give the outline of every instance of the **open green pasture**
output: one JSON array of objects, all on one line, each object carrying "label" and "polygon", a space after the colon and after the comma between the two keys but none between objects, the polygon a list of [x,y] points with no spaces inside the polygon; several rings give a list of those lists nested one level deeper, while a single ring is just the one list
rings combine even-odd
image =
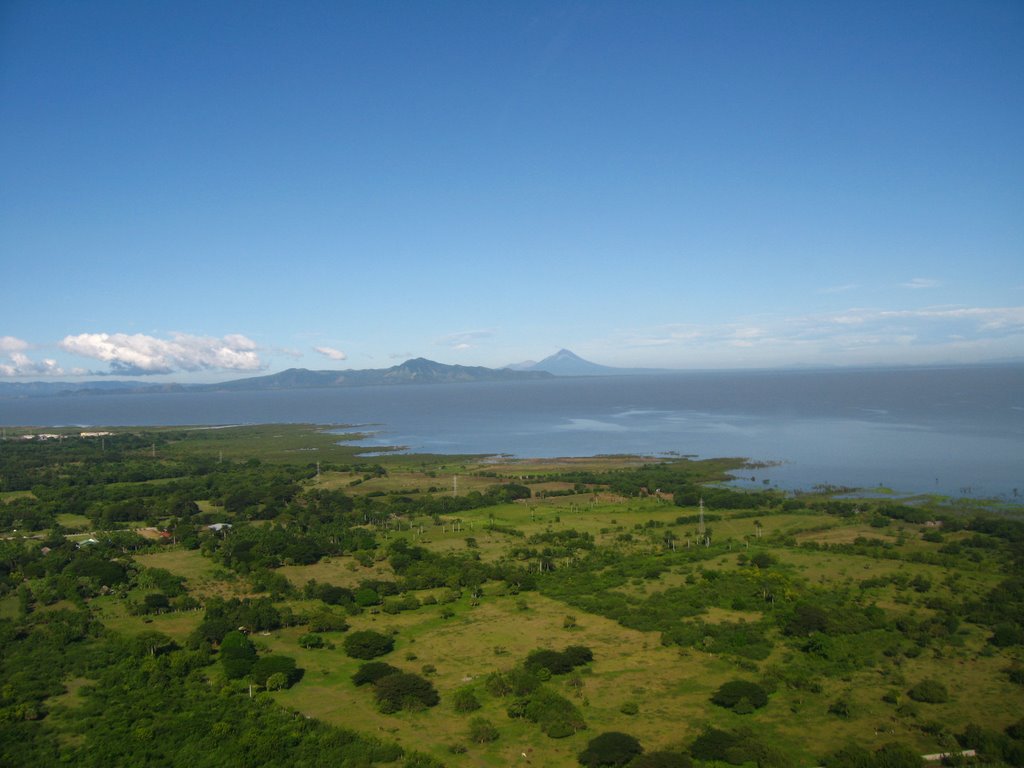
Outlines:
[{"label": "open green pasture", "polygon": [[[690,724],[705,708],[706,697],[729,676],[729,664],[713,658],[683,658],[676,650],[662,646],[658,634],[627,629],[599,616],[579,616],[576,629],[565,629],[566,605],[533,593],[527,596],[486,597],[474,607],[466,597],[453,605],[454,617],[441,617],[441,606],[428,606],[396,616],[366,614],[353,618],[351,631],[366,628],[397,635],[396,650],[382,659],[404,670],[420,673],[428,664],[437,670],[429,676],[443,697],[440,706],[424,712],[382,715],[375,708],[370,690],[356,688],[349,679],[361,663],[346,657],[340,647],[341,635],[327,634],[340,645],[336,650],[305,650],[297,645],[300,628],[279,631],[257,639],[271,650],[293,656],[307,672],[301,684],[275,695],[298,711],[340,724],[362,723],[361,729],[390,734],[404,744],[427,750],[450,765],[498,765],[526,751],[537,765],[570,765],[589,738],[605,729],[628,728],[652,748],[674,745],[697,732]],[[566,739],[556,740],[543,736],[535,725],[507,718],[505,710],[510,700],[490,697],[482,686],[487,673],[509,669],[537,647],[560,649],[573,644],[591,647],[596,659],[584,673],[582,691],[578,697],[564,679],[554,679],[550,684],[582,709],[590,729]],[[445,698],[461,687],[473,688],[484,707],[471,715],[489,718],[502,734],[497,742],[486,748],[467,742],[468,715],[456,713]],[[618,710],[627,701],[648,702],[637,717],[627,717]],[[448,754],[447,745],[463,742],[470,750],[462,756]]]}]

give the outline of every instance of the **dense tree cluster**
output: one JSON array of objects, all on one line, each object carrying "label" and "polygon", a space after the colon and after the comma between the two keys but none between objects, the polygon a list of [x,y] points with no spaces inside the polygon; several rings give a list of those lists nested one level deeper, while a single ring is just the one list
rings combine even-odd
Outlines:
[{"label": "dense tree cluster", "polygon": [[[299,765],[392,765],[402,754],[401,748],[299,716],[262,697],[249,698],[245,690],[211,685],[207,667],[213,660],[205,651],[180,649],[155,633],[129,641],[105,634],[86,612],[55,611],[34,614],[18,623],[0,619],[0,677],[5,683],[0,715],[0,765],[72,765],[97,768],[115,765],[161,765],[206,768],[228,765],[292,766]],[[45,703],[64,691],[63,679],[78,675],[92,680],[79,694],[79,704],[59,710],[60,728],[51,726]],[[267,684],[278,673],[267,670]]]},{"label": "dense tree cluster", "polygon": [[387,654],[394,649],[394,637],[370,630],[362,630],[348,634],[343,643],[346,654],[353,658],[362,659],[372,659]]},{"label": "dense tree cluster", "polygon": [[735,680],[724,683],[710,699],[715,704],[724,708],[730,709],[739,714],[747,714],[768,704],[768,693],[759,685],[749,681]]}]

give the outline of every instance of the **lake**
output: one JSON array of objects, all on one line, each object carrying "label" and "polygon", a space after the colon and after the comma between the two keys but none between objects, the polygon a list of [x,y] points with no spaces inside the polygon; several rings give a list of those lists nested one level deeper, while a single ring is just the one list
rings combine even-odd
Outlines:
[{"label": "lake", "polygon": [[289,422],[353,425],[370,434],[361,442],[369,448],[398,445],[412,451],[442,453],[499,453],[522,457],[584,456],[607,454],[738,456],[779,465],[743,472],[747,484],[795,489],[827,484],[869,489],[884,486],[903,492],[1013,498],[1024,491],[1024,365],[869,370],[698,372],[656,375],[558,378],[538,381],[389,386],[249,392],[82,395],[0,400],[0,424],[47,426],[199,425]]}]

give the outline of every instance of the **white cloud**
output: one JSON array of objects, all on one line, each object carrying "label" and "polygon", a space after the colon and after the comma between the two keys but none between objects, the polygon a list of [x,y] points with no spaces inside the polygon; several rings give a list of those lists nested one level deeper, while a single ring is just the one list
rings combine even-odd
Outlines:
[{"label": "white cloud", "polygon": [[915,277],[908,282],[901,285],[904,287],[914,289],[926,289],[938,287],[941,283],[937,280],[929,278]]},{"label": "white cloud", "polygon": [[851,308],[827,314],[758,317],[755,322],[672,325],[637,330],[607,341],[607,345],[621,347],[625,356],[620,364],[685,366],[740,366],[828,363],[846,364],[896,362],[978,362],[988,359],[1021,357],[1024,352],[1024,307],[985,307],[935,306],[916,309]]},{"label": "white cloud", "polygon": [[142,334],[83,333],[76,336],[67,336],[60,343],[61,348],[71,353],[109,363],[112,372],[127,375],[160,374],[178,371],[195,371],[213,369],[242,370],[257,370],[263,367],[254,341],[240,334],[229,334],[222,338],[202,337],[179,333],[172,334],[169,340]]},{"label": "white cloud", "polygon": [[24,351],[30,348],[29,342],[10,336],[1,336],[0,341],[0,377],[45,376],[55,376],[64,375],[65,371],[57,363],[54,359],[46,358],[41,361],[32,360]]},{"label": "white cloud", "polygon": [[348,358],[347,357],[346,353],[340,350],[326,346],[319,346],[314,347],[314,351],[324,356],[336,361],[342,361]]},{"label": "white cloud", "polygon": [[28,348],[28,343],[20,339],[10,336],[0,336],[0,353],[9,354],[17,352],[21,352]]}]

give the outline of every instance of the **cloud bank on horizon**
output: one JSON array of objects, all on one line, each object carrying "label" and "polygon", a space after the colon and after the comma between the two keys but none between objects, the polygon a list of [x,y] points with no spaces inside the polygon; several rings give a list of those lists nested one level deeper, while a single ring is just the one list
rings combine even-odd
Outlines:
[{"label": "cloud bank on horizon", "polygon": [[414,356],[493,368],[542,357],[564,346],[605,366],[680,368],[1024,361],[1024,5],[1007,1],[819,3],[791,0],[768,4],[552,2],[452,5],[307,4],[302,13],[274,4],[245,8],[219,0],[189,8],[108,0],[56,6],[46,1],[5,7],[0,32],[0,307],[0,379],[136,376],[183,381],[221,380],[297,366],[375,368]]},{"label": "cloud bank on horizon", "polygon": [[[622,331],[611,338],[586,340],[576,347],[587,357],[611,365],[672,368],[732,367],[765,367],[795,365],[974,363],[1017,360],[1024,363],[1024,307],[959,307],[938,306],[912,310],[880,310],[854,307],[840,312],[792,317],[760,317],[720,324],[675,323],[657,327]],[[60,365],[53,357],[30,357],[33,344],[11,336],[0,337],[0,376],[17,378],[67,376],[147,376],[205,372],[241,375],[257,373],[274,367],[270,362],[291,359],[298,353],[288,351],[276,357],[274,349],[263,349],[242,333],[215,338],[176,333],[165,339],[143,334],[84,333],[66,336],[55,346],[78,360],[106,363],[108,368]],[[459,353],[501,334],[494,330],[451,333],[434,343]],[[346,353],[330,346],[314,346],[310,351],[337,364],[349,359]],[[533,356],[544,357],[553,349],[538,349]],[[412,353],[390,356],[394,359],[410,357]],[[679,360],[695,361],[689,365],[678,365]],[[501,365],[519,361],[507,359]]]}]

